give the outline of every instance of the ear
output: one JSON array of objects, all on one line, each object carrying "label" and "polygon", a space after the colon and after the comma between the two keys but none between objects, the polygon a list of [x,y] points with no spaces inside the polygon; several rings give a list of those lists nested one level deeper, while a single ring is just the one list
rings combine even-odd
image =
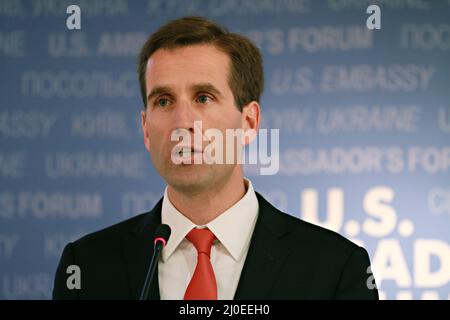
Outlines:
[{"label": "ear", "polygon": [[143,134],[145,147],[150,153],[150,142],[149,135],[147,114],[147,110],[146,109],[142,111],[141,112],[141,123]]},{"label": "ear", "polygon": [[260,107],[257,101],[252,101],[243,107],[242,114],[242,127],[245,133],[244,138],[243,144],[246,145],[253,141],[256,137],[256,135],[259,129],[260,123]]}]

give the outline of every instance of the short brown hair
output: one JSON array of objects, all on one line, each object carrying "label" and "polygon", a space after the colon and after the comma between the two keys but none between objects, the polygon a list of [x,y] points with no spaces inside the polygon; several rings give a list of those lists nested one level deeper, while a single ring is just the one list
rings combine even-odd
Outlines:
[{"label": "short brown hair", "polygon": [[247,38],[241,35],[229,32],[224,28],[211,21],[201,17],[190,16],[177,19],[169,22],[161,27],[154,33],[150,36],[141,49],[138,60],[138,73],[142,97],[145,109],[147,105],[146,88],[146,68],[148,60],[153,53],[159,49],[175,49],[181,47],[199,44],[212,44],[229,56],[231,63],[228,82],[231,90],[233,93],[236,106],[241,112],[243,107],[252,101],[259,102],[264,86],[264,80],[262,58],[261,54],[257,47]]}]

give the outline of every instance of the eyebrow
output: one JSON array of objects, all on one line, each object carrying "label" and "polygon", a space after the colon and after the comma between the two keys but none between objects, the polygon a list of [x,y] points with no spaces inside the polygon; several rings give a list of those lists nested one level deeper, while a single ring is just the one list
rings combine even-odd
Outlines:
[{"label": "eyebrow", "polygon": [[167,86],[155,86],[148,95],[147,97],[147,101],[149,101],[156,96],[163,94],[166,94],[173,95],[173,93],[171,89]]},{"label": "eyebrow", "polygon": [[[219,97],[222,98],[224,97],[220,90],[218,89],[212,84],[208,82],[204,82],[206,83],[201,83],[195,84],[190,87],[191,91],[196,92],[210,92],[210,93]],[[170,87],[166,86],[155,86],[148,95],[147,97],[147,101],[149,101],[154,98],[154,97],[159,95],[166,94],[174,96],[173,90]]]},{"label": "eyebrow", "polygon": [[192,86],[192,91],[197,92],[209,92],[221,98],[223,98],[224,97],[220,90],[218,89],[212,84],[208,82],[204,83],[202,83],[196,84]]}]

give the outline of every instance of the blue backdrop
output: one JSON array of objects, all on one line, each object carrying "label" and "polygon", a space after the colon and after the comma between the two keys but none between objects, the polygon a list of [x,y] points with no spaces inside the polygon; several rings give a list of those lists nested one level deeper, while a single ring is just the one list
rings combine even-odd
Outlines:
[{"label": "blue backdrop", "polygon": [[[450,1],[361,1],[339,0],[318,1],[298,0],[268,1],[246,0],[178,1],[170,0],[128,1],[97,0],[93,1],[22,1],[0,0],[0,102],[0,299],[50,299],[54,274],[62,249],[67,242],[150,209],[161,196],[165,185],[153,167],[143,145],[139,115],[142,106],[135,69],[137,53],[147,36],[163,23],[180,16],[196,14],[210,18],[253,39],[263,52],[266,80],[265,92],[262,101],[262,128],[278,128],[280,132],[279,172],[275,175],[261,176],[254,166],[246,166],[247,174],[257,189],[279,208],[293,215],[326,226],[365,246],[369,252],[382,299],[450,299]],[[81,9],[81,30],[67,30],[66,7],[76,3]],[[381,7],[381,30],[368,30],[366,9],[372,3]]]}]

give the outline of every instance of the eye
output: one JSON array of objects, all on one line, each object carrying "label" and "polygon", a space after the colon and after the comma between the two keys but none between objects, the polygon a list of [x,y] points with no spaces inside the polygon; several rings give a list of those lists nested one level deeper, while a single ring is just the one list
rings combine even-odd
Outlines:
[{"label": "eye", "polygon": [[155,100],[155,105],[161,107],[165,107],[169,105],[170,104],[170,100],[167,98],[160,98]]},{"label": "eye", "polygon": [[202,94],[198,96],[197,101],[202,104],[204,104],[208,103],[208,100],[212,101],[213,100],[210,96],[203,94]]}]

